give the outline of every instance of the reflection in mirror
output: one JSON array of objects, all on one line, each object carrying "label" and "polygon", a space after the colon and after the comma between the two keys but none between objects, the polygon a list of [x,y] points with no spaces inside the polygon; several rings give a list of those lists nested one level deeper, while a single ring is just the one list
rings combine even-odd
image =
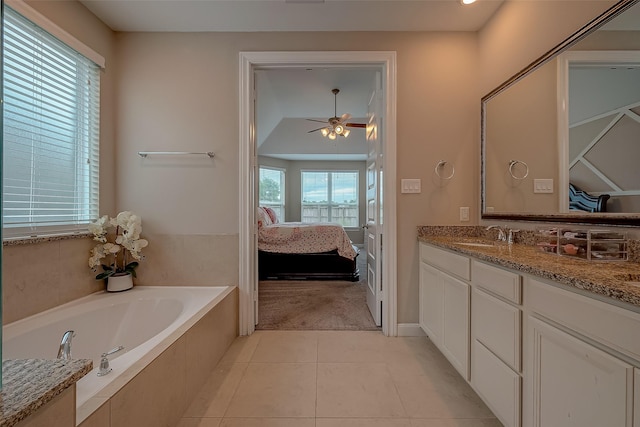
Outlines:
[{"label": "reflection in mirror", "polygon": [[[640,168],[633,164],[639,157],[635,147],[640,147],[640,59],[640,5],[637,0],[622,0],[604,14],[487,96],[482,100],[482,217],[499,219],[576,220],[580,222],[640,224],[640,193]],[[525,177],[523,164],[527,164],[529,173]],[[580,203],[570,198],[580,197]],[[593,198],[593,205],[585,202]],[[571,182],[574,191],[568,191]]]},{"label": "reflection in mirror", "polygon": [[[570,183],[593,196],[610,198],[605,206],[607,212],[640,213],[640,169],[637,164],[640,157],[640,51],[571,51],[559,56],[559,70],[569,70],[558,79],[558,92],[568,94],[568,109],[557,109],[564,116],[558,122],[566,122],[568,133],[562,132],[559,139],[561,148],[568,152],[567,162],[561,163],[561,177],[568,178]],[[562,208],[566,209],[566,202]]]}]

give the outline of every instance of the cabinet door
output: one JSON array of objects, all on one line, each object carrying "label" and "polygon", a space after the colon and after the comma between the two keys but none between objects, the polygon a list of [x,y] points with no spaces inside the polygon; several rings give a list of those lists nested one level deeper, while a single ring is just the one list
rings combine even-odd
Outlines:
[{"label": "cabinet door", "polygon": [[443,330],[441,346],[442,351],[451,363],[466,380],[469,380],[469,363],[470,321],[469,317],[470,309],[470,286],[466,283],[449,276],[445,274],[441,273],[443,286]]},{"label": "cabinet door", "polygon": [[536,318],[529,317],[527,336],[530,341],[532,352],[527,383],[532,389],[527,405],[532,405],[531,418],[526,424],[538,427],[554,426],[573,427],[629,427],[632,421],[633,367],[588,343]]},{"label": "cabinet door", "polygon": [[443,297],[443,286],[441,274],[438,270],[422,262],[420,264],[420,285],[419,294],[420,301],[419,305],[420,325],[423,330],[436,345],[440,347],[442,335]]}]

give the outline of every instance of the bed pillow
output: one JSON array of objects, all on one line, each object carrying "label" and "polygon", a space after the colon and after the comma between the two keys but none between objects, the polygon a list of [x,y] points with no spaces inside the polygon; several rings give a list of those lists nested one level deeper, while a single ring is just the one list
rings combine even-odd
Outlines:
[{"label": "bed pillow", "polygon": [[279,223],[276,213],[272,208],[268,207],[264,207],[263,209],[265,210],[268,215],[270,219],[272,224],[276,224]]},{"label": "bed pillow", "polygon": [[257,209],[257,213],[258,227],[261,227],[267,225],[272,225],[272,222],[270,217],[266,210],[262,207],[258,207]]}]

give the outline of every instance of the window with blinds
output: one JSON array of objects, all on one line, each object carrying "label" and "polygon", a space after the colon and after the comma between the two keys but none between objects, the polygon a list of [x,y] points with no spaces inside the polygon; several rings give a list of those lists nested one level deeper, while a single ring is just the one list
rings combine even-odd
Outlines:
[{"label": "window with blinds", "polygon": [[3,238],[11,238],[70,233],[85,230],[88,223],[98,217],[99,175],[99,112],[100,74],[99,66],[9,7],[5,6],[3,50],[4,59],[3,200]]}]

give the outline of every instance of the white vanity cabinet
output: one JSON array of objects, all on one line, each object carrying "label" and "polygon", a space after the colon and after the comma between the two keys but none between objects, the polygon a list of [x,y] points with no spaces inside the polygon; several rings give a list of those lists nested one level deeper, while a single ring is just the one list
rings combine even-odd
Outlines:
[{"label": "white vanity cabinet", "polygon": [[470,259],[466,257],[421,244],[420,249],[420,284],[419,288],[420,314],[420,326],[429,337],[451,363],[465,379],[469,380],[470,287],[468,282]]},{"label": "white vanity cabinet", "polygon": [[420,325],[506,427],[640,427],[640,309],[620,302],[532,275],[501,267],[494,264],[421,243],[420,248]]},{"label": "white vanity cabinet", "polygon": [[638,371],[634,366],[640,366],[640,314],[613,304],[575,293],[534,278],[527,277],[525,283],[525,298],[527,309],[525,336],[525,379],[523,425],[527,427],[555,425],[589,427],[608,426],[637,426],[640,420],[640,396],[633,391],[640,386]]}]

